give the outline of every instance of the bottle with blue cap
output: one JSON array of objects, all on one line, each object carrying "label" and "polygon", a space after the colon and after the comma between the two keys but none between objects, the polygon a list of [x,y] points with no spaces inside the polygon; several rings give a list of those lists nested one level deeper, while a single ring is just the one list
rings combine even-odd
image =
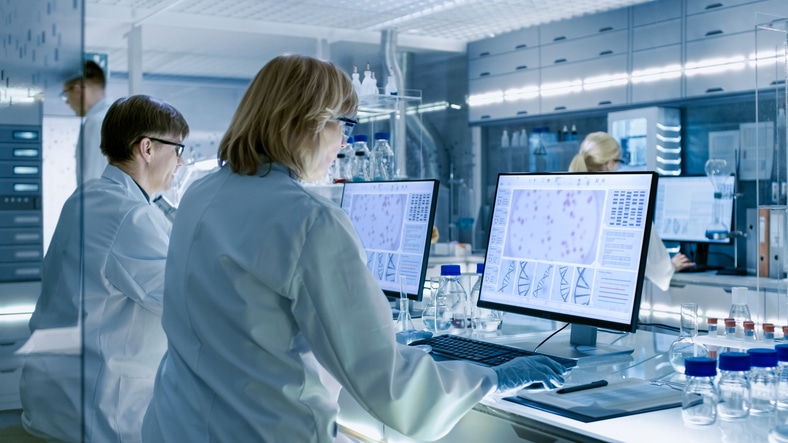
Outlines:
[{"label": "bottle with blue cap", "polygon": [[471,291],[470,300],[472,314],[471,319],[474,332],[492,332],[498,330],[501,325],[503,313],[500,311],[477,307],[483,282],[484,263],[477,263],[476,274],[477,272],[477,279]]},{"label": "bottle with blue cap", "polygon": [[[460,280],[461,273],[461,269],[460,265],[451,264],[441,265],[441,273],[440,284],[437,293],[437,300],[444,300],[450,311],[444,316],[442,320],[450,319],[448,331],[453,334],[464,335],[466,331],[469,314],[467,311],[467,293]],[[443,326],[445,323],[439,320],[435,322],[437,326]]]},{"label": "bottle with blue cap", "polygon": [[719,393],[715,381],[717,370],[717,361],[707,357],[690,357],[685,360],[685,373],[687,380],[682,397],[682,417],[685,424],[691,426],[705,426],[715,423],[719,398]]},{"label": "bottle with blue cap", "polygon": [[724,352],[719,355],[719,366],[720,376],[718,384],[720,399],[718,406],[718,414],[722,420],[734,420],[746,418],[749,414],[751,398],[748,376],[750,369],[750,355],[742,352]]},{"label": "bottle with blue cap", "polygon": [[749,377],[751,392],[751,403],[750,414],[755,415],[768,415],[776,413],[778,383],[777,374],[777,351],[770,348],[752,348],[747,351],[750,357],[751,371],[750,369]]},{"label": "bottle with blue cap", "polygon": [[788,411],[788,344],[778,344],[774,346],[777,353],[778,367],[777,366],[778,374],[778,390],[777,407],[779,411],[784,412]]},{"label": "bottle with blue cap", "polygon": [[393,180],[395,177],[394,161],[395,163],[394,153],[389,143],[389,133],[383,132],[378,132],[374,134],[374,145],[371,154],[371,171],[372,180],[377,181]]}]

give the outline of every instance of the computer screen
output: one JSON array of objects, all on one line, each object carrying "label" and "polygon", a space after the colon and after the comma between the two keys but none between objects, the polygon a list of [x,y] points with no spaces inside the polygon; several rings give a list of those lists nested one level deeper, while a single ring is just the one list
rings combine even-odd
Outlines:
[{"label": "computer screen", "polygon": [[406,276],[405,287],[408,298],[417,301],[421,301],[427,267],[439,185],[438,180],[402,180],[404,181],[350,182],[344,185],[341,206],[349,216],[361,240],[367,255],[367,266],[385,294],[390,297],[400,298],[400,276]]},{"label": "computer screen", "polygon": [[709,178],[705,176],[692,176],[660,177],[658,183],[655,209],[654,228],[661,238],[667,241],[729,244],[732,240],[730,235],[714,236],[707,235],[707,231],[714,225],[714,216],[715,204],[720,204],[719,218],[729,232],[732,228],[733,214],[733,198],[735,177],[731,175],[718,179],[722,188],[722,198],[715,203],[715,188]]},{"label": "computer screen", "polygon": [[[656,172],[597,172],[590,173],[502,174],[498,177],[481,291],[478,306],[572,323],[572,345],[595,346],[596,327],[625,331],[636,331],[657,180]],[[573,349],[554,354],[572,357]],[[594,337],[574,337],[582,331]]]}]

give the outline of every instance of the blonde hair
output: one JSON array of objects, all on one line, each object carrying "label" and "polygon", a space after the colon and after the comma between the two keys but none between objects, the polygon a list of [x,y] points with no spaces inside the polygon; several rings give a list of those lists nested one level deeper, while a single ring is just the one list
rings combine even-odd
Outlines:
[{"label": "blonde hair", "polygon": [[220,144],[218,154],[220,164],[228,163],[234,173],[254,175],[263,163],[276,162],[286,166],[299,178],[303,178],[318,163],[319,135],[328,122],[342,116],[355,116],[357,109],[357,98],[348,75],[335,67],[332,63],[301,55],[282,55],[271,60],[257,74],[244,95]]},{"label": "blonde hair", "polygon": [[621,149],[617,141],[606,132],[595,132],[587,135],[581,144],[579,151],[572,160],[569,167],[569,172],[598,172],[604,170],[604,165],[610,161],[620,157]]}]

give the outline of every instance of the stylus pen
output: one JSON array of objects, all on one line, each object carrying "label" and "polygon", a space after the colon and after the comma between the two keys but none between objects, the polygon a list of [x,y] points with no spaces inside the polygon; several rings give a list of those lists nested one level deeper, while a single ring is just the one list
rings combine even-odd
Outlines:
[{"label": "stylus pen", "polygon": [[562,388],[557,390],[556,393],[563,394],[580,391],[606,386],[609,384],[606,380],[598,380],[590,383],[578,385]]}]

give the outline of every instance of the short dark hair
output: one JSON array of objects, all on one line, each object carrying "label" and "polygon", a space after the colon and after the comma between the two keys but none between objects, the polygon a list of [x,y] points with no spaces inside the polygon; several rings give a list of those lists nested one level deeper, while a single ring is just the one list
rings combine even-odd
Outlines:
[{"label": "short dark hair", "polygon": [[101,133],[101,151],[109,159],[110,163],[123,163],[133,159],[133,146],[144,137],[180,136],[183,140],[189,135],[189,126],[181,113],[171,105],[161,100],[145,95],[135,95],[116,100],[109,108],[102,124]]},{"label": "short dark hair", "polygon": [[106,87],[106,77],[102,68],[96,63],[90,60],[84,62],[83,73],[68,80],[64,84],[65,89],[67,89],[75,84],[83,82],[85,84],[93,84],[99,86],[104,90]]}]

